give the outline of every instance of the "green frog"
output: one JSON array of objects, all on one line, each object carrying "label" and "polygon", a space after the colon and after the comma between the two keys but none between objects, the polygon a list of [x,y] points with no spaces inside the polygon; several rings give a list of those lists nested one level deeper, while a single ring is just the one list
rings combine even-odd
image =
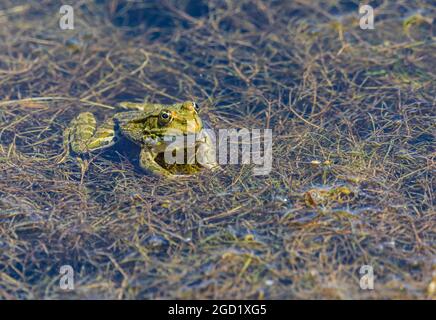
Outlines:
[{"label": "green frog", "polygon": [[[94,151],[111,147],[123,136],[141,147],[139,161],[140,167],[151,173],[167,177],[174,177],[190,175],[199,171],[203,168],[214,170],[218,167],[214,154],[214,143],[211,136],[205,132],[203,123],[198,113],[200,107],[194,102],[188,101],[170,105],[143,103],[124,102],[119,105],[127,111],[117,113],[99,126],[93,114],[89,112],[80,113],[70,124],[64,133],[65,156],[71,151],[77,155],[82,168],[82,177],[88,166],[86,155]],[[170,154],[180,150],[184,152],[184,163],[167,163],[165,155],[168,147],[172,147]],[[196,138],[186,139],[184,144],[175,144],[175,139],[188,136]],[[187,158],[188,150],[192,150],[190,159]]]}]

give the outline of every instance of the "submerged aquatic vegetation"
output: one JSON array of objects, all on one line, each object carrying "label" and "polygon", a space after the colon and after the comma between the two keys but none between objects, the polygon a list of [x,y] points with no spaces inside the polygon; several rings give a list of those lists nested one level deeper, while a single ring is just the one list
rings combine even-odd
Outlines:
[{"label": "submerged aquatic vegetation", "polygon": [[[434,200],[435,174],[435,34],[428,28],[435,11],[426,1],[379,1],[374,31],[358,28],[357,6],[354,2],[328,0],[321,6],[312,1],[167,1],[155,4],[124,1],[83,1],[75,10],[75,30],[60,30],[57,1],[15,1],[5,0],[0,6],[0,298],[331,298],[425,298],[433,294],[436,240]],[[201,104],[200,116],[207,118],[214,128],[273,128],[273,169],[270,175],[253,176],[249,165],[226,165],[219,174],[206,172],[186,180],[167,180],[145,174],[138,167],[138,147],[127,142],[110,151],[98,152],[89,158],[88,172],[83,176],[72,158],[59,165],[63,131],[79,112],[92,111],[100,122],[108,118],[119,101],[145,101],[171,103],[194,100]],[[59,288],[59,267],[70,264],[75,272],[75,290],[67,292]],[[359,289],[360,266],[369,264],[374,268],[376,290],[368,291]],[[321,205],[307,205],[304,193],[319,187],[328,192]],[[424,20],[410,19],[418,13]]]}]

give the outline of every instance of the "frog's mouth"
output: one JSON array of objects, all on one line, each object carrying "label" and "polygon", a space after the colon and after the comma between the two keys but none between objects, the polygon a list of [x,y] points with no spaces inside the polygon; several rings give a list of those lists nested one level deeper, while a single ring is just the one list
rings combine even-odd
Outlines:
[{"label": "frog's mouth", "polygon": [[178,149],[187,148],[192,148],[196,146],[199,141],[201,141],[200,138],[199,134],[191,134],[187,133],[187,134],[178,135],[174,135],[166,134],[163,136],[159,137],[161,143],[165,143],[168,146],[172,145],[170,146],[177,147]]},{"label": "frog's mouth", "polygon": [[199,130],[182,130],[175,128],[167,128],[169,129],[161,130],[160,130],[158,134],[162,136],[181,136],[194,135],[199,133],[201,131]]}]

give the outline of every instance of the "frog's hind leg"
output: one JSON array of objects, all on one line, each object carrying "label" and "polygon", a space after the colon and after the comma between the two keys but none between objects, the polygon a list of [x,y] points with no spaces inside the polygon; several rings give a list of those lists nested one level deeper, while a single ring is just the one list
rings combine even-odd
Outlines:
[{"label": "frog's hind leg", "polygon": [[112,119],[106,121],[99,127],[97,127],[96,119],[92,113],[88,112],[84,112],[79,114],[76,118],[72,120],[69,126],[64,133],[64,154],[62,158],[59,162],[63,162],[68,157],[70,150],[78,155],[76,158],[80,165],[82,174],[82,181],[84,175],[87,170],[89,163],[86,154],[90,152],[112,146],[116,141],[116,137],[114,128],[114,124]]},{"label": "frog's hind leg", "polygon": [[88,153],[93,151],[110,147],[115,143],[116,137],[114,127],[114,123],[112,119],[105,121],[101,126],[97,127],[96,120],[93,114],[89,112],[85,112],[78,115],[71,123],[67,133],[67,138],[72,151],[80,155]]}]

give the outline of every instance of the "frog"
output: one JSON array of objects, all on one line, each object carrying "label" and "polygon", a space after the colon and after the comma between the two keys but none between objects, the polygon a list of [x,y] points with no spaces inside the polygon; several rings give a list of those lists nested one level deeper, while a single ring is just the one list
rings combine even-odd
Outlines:
[{"label": "frog", "polygon": [[[90,112],[83,112],[73,119],[64,132],[64,154],[63,161],[69,154],[74,154],[81,165],[82,173],[82,178],[88,167],[89,163],[87,157],[94,152],[114,146],[122,138],[126,138],[140,147],[139,166],[151,174],[170,178],[190,176],[204,169],[215,170],[219,167],[213,154],[215,145],[211,135],[204,130],[204,123],[199,115],[199,105],[192,100],[179,103],[169,104],[162,104],[143,102],[121,102],[118,106],[121,110],[110,117],[98,126],[95,115]],[[181,138],[191,135],[196,139],[186,139],[184,144],[172,147],[173,152],[182,149],[185,153],[188,149],[195,150],[189,154],[195,158],[182,164],[166,163],[164,155],[167,149],[177,137]]]}]

